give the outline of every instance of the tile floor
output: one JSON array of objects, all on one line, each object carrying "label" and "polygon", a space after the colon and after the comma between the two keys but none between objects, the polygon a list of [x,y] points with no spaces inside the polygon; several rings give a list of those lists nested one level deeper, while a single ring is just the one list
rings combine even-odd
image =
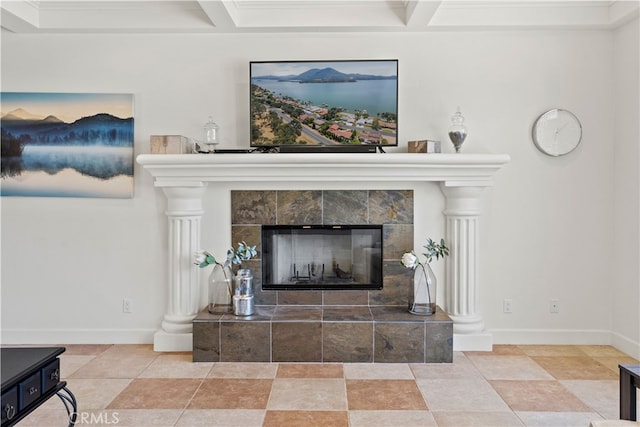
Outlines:
[{"label": "tile floor", "polygon": [[[334,426],[370,427],[385,426],[587,426],[591,420],[618,419],[618,364],[639,362],[609,346],[494,346],[494,352],[455,352],[453,364],[341,364],[239,363],[192,363],[190,353],[155,353],[150,345],[69,345],[61,357],[62,375],[77,398],[79,416],[77,425],[134,426],[273,426],[281,427]],[[25,419],[19,426],[66,426],[66,413],[59,399],[54,397]]]}]

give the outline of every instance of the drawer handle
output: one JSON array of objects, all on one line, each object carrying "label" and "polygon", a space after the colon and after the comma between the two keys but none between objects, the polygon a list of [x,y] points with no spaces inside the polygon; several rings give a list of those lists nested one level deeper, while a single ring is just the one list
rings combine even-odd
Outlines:
[{"label": "drawer handle", "polygon": [[59,380],[60,376],[60,374],[59,369],[55,369],[55,370],[51,372],[50,379],[53,380]]},{"label": "drawer handle", "polygon": [[12,405],[8,404],[6,404],[4,408],[5,414],[6,414],[6,418],[7,420],[11,420],[16,414],[16,407]]},{"label": "drawer handle", "polygon": [[31,395],[32,395],[38,392],[38,388],[36,387],[30,387],[28,391],[30,396]]}]

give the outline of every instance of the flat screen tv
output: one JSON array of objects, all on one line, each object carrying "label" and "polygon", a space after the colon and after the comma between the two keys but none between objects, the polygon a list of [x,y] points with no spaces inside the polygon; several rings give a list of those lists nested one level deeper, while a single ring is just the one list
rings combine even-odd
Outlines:
[{"label": "flat screen tv", "polygon": [[325,60],[321,61],[250,61],[250,121],[251,147],[261,147],[308,146],[343,147],[351,145],[364,146],[396,146],[398,142],[398,60]]}]

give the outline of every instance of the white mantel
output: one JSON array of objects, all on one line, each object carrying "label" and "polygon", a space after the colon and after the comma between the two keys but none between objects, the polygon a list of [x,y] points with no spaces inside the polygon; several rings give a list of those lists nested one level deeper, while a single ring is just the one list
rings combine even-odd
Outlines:
[{"label": "white mantel", "polygon": [[[377,181],[438,182],[445,197],[446,239],[451,249],[451,256],[446,258],[445,297],[444,309],[454,321],[454,350],[491,350],[493,337],[485,331],[482,316],[477,310],[478,224],[480,213],[480,196],[484,187],[492,186],[495,173],[511,159],[505,154],[416,154],[412,153],[366,154],[256,154],[189,154],[177,155],[145,154],[137,156],[137,162],[154,177],[154,185],[163,189],[168,201],[166,214],[169,222],[169,268],[168,305],[161,328],[154,336],[154,350],[159,351],[190,351],[192,344],[192,321],[199,309],[199,283],[192,262],[193,253],[200,247],[200,221],[203,214],[202,199],[208,183],[223,182],[280,182],[295,181],[318,182],[373,182]],[[243,173],[236,173],[242,167]]]}]

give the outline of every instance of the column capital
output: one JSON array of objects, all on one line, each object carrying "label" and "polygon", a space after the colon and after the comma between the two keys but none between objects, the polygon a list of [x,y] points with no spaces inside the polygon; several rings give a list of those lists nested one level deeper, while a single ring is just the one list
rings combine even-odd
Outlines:
[{"label": "column capital", "polygon": [[443,213],[448,217],[455,216],[480,216],[481,194],[485,187],[483,186],[448,186],[444,182],[439,186],[445,197],[445,209]]},{"label": "column capital", "polygon": [[167,199],[167,209],[166,214],[171,217],[180,216],[188,216],[193,215],[202,216],[204,212],[202,205],[202,201],[207,188],[206,182],[204,185],[198,186],[174,187],[161,187]]}]

